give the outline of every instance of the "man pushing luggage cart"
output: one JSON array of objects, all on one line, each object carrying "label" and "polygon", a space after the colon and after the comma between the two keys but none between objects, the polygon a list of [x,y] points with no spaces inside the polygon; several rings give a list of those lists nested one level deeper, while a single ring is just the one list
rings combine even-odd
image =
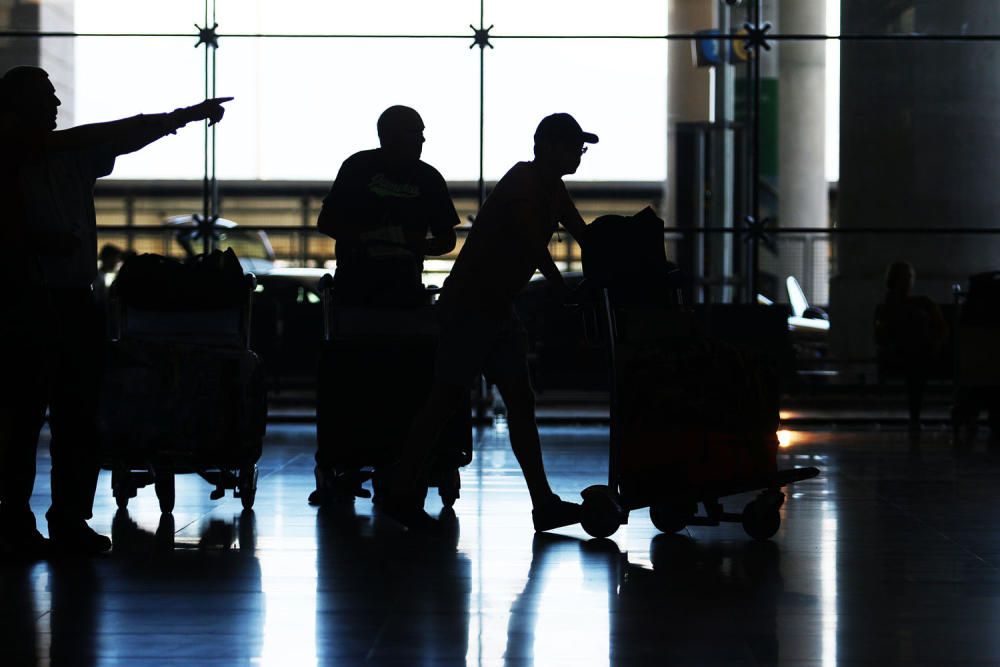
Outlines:
[{"label": "man pushing luggage cart", "polygon": [[581,243],[587,228],[560,178],[576,172],[588,144],[598,143],[598,136],[584,131],[571,115],[559,112],[541,120],[534,135],[534,161],[516,163],[496,185],[481,210],[445,284],[438,305],[441,328],[433,385],[426,403],[414,421],[400,459],[390,475],[394,483],[382,508],[408,527],[432,527],[431,520],[422,509],[422,487],[437,437],[481,373],[496,386],[506,406],[511,445],[525,478],[533,506],[532,517],[535,530],[543,531],[579,522],[580,505],[563,500],[551,490],[544,467],[535,415],[535,400],[528,373],[526,333],[513,308],[513,300],[538,269],[564,296],[568,290],[549,252],[547,244],[560,223]]}]

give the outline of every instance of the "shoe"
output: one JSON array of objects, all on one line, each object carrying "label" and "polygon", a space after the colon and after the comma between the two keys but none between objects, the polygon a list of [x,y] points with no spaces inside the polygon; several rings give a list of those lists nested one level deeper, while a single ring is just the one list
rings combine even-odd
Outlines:
[{"label": "shoe", "polygon": [[580,504],[562,501],[557,494],[553,494],[550,500],[543,505],[535,507],[532,511],[532,516],[535,532],[545,531],[575,524],[581,521],[582,508]]},{"label": "shoe", "polygon": [[50,522],[49,529],[52,551],[59,554],[67,555],[90,556],[108,552],[112,549],[112,540],[95,532],[83,519],[78,521],[56,522]]},{"label": "shoe", "polygon": [[50,541],[39,533],[33,525],[29,528],[21,530],[5,530],[0,536],[0,559],[5,561],[26,562],[32,562],[48,558],[51,551]]},{"label": "shoe", "polygon": [[377,507],[379,513],[401,524],[409,530],[422,533],[435,534],[443,532],[441,523],[434,519],[423,510],[421,505],[405,497],[382,496]]},{"label": "shoe", "polygon": [[364,470],[338,474],[333,468],[329,470],[316,466],[315,470],[316,488],[308,497],[309,504],[313,506],[322,506],[334,504],[353,503],[356,497],[367,498],[371,496],[370,492],[363,488],[363,483],[372,476]]}]

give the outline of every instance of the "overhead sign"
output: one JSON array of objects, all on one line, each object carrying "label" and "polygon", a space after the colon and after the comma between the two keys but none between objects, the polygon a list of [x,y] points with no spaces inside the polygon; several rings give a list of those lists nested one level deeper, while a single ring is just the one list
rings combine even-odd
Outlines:
[{"label": "overhead sign", "polygon": [[[696,32],[696,39],[692,42],[696,67],[714,67],[723,63],[738,64],[746,62],[751,57],[751,53],[746,47],[745,39],[728,40],[719,38],[723,33],[717,29],[709,29]],[[737,34],[743,36],[748,34],[745,29],[740,29]]]},{"label": "overhead sign", "polygon": [[697,37],[692,44],[694,52],[695,63],[697,67],[713,67],[719,65],[723,60],[723,56],[720,52],[720,48],[728,51],[728,44],[717,37],[722,33],[716,29],[709,29],[696,32]]}]

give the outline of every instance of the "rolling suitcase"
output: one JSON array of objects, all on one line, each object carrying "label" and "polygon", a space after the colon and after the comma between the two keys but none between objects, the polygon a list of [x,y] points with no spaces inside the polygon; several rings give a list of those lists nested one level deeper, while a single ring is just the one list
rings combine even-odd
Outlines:
[{"label": "rolling suitcase", "polygon": [[[438,326],[434,306],[428,304],[404,306],[343,306],[335,303],[332,278],[325,276],[321,283],[325,315],[324,342],[319,369],[317,403],[318,468],[333,474],[333,480],[326,480],[343,499],[369,495],[360,485],[375,474],[376,497],[379,492],[378,468],[395,461],[413,419],[422,406],[433,381]],[[444,506],[451,507],[460,494],[459,469],[472,459],[471,403],[469,399],[448,423],[439,438],[428,485],[437,487]]]}]

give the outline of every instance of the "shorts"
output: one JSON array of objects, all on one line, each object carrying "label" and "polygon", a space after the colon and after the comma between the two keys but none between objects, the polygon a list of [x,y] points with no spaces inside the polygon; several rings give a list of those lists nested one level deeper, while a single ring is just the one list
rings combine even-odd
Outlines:
[{"label": "shorts", "polygon": [[488,382],[495,384],[505,381],[527,379],[529,375],[527,359],[528,345],[527,332],[512,307],[505,312],[484,312],[468,309],[439,306],[440,335],[436,352],[435,373],[438,382],[472,388],[480,374],[485,375]]}]

